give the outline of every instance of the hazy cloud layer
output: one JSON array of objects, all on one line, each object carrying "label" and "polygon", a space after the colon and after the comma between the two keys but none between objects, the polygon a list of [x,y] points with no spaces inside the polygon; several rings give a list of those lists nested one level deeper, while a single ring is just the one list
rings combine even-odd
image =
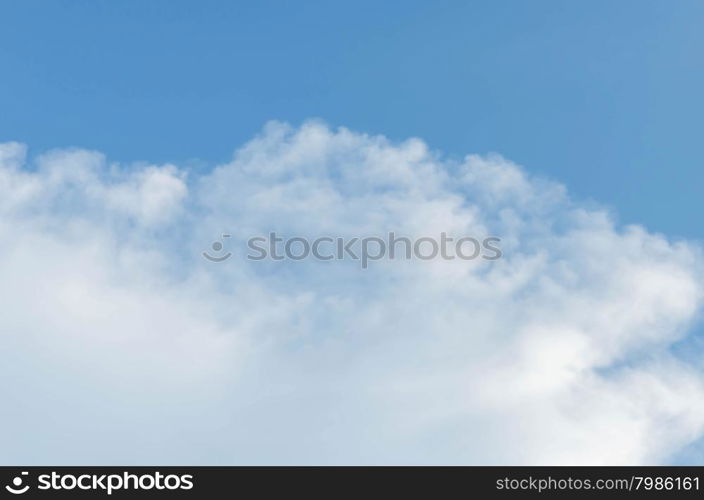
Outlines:
[{"label": "hazy cloud layer", "polygon": [[[297,128],[274,122],[236,152],[231,162],[204,174],[170,165],[112,165],[99,153],[75,149],[47,152],[28,162],[23,144],[0,144],[0,397],[4,408],[0,423],[12,432],[0,437],[0,463],[476,463],[615,464],[664,463],[704,433],[704,375],[697,351],[696,323],[702,304],[703,258],[696,244],[670,241],[639,226],[617,227],[606,210],[570,200],[562,185],[534,178],[501,156],[446,159],[415,138],[402,144],[312,122]],[[363,272],[355,262],[252,262],[245,259],[247,237],[271,232],[292,236],[437,235],[501,236],[504,257],[497,261],[379,261]],[[205,261],[199,254],[224,232],[233,235],[226,245],[235,256],[220,265]]]}]

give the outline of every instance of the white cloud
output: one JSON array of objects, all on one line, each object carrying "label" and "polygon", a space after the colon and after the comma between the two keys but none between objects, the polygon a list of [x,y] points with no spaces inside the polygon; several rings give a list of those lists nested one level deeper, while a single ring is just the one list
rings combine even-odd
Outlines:
[{"label": "white cloud", "polygon": [[[572,201],[560,184],[531,177],[499,155],[448,161],[415,138],[401,144],[312,122],[296,128],[275,122],[237,151],[232,161],[202,175],[172,166],[108,164],[102,154],[81,150],[50,151],[27,167],[24,145],[0,144],[0,278],[0,397],[7,409],[0,421],[16,431],[0,441],[0,463],[475,463],[618,464],[663,463],[704,434],[704,376],[701,366],[683,359],[672,346],[693,340],[702,303],[702,254],[694,243],[669,241],[638,226],[616,227],[606,211]],[[504,257],[497,261],[378,261],[366,272],[353,262],[249,262],[243,257],[246,237],[276,231],[283,235],[382,235],[392,230],[407,235],[501,236]],[[227,231],[235,257],[217,266],[199,257],[211,241]]]}]

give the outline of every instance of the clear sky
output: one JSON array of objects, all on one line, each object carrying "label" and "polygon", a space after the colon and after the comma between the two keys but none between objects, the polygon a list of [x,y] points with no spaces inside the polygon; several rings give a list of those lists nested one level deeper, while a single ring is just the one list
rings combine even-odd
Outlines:
[{"label": "clear sky", "polygon": [[0,141],[16,140],[29,144],[31,153],[68,145],[96,149],[119,161],[170,161],[203,160],[209,165],[226,160],[268,120],[276,119],[298,124],[311,116],[368,133],[382,133],[395,140],[417,135],[448,155],[495,152],[564,184],[580,199],[595,199],[614,208],[622,222],[642,223],[652,230],[698,239],[704,236],[702,221],[704,167],[701,155],[704,75],[704,2],[692,1],[381,2],[77,1],[0,1]]}]

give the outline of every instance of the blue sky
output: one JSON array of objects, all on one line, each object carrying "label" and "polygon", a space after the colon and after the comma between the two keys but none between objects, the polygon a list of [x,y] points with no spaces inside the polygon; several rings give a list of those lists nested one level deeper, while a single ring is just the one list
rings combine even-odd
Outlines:
[{"label": "blue sky", "polygon": [[395,140],[417,135],[451,156],[496,151],[536,172],[564,182],[574,195],[613,206],[623,222],[638,222],[673,236],[702,239],[704,228],[698,218],[702,210],[701,186],[704,179],[701,156],[704,74],[702,62],[704,5],[699,1],[481,2],[255,2],[122,1],[22,2],[0,1],[0,141],[17,140],[29,144],[32,152],[71,145],[104,151],[110,158],[126,161],[224,161],[268,120],[277,119],[297,123],[312,117],[370,133],[382,133]]},{"label": "blue sky", "polygon": [[[704,305],[701,143],[703,2],[687,1],[422,2],[0,1],[0,381],[2,427],[16,431],[0,438],[0,464],[33,463],[77,464],[625,464],[701,463],[704,438],[704,361],[701,322]],[[275,232],[287,237],[356,239],[393,233],[415,238],[499,237],[501,259],[381,259],[365,270],[351,260],[248,260],[244,256],[249,238]],[[221,238],[232,257],[217,264],[202,257]]]}]

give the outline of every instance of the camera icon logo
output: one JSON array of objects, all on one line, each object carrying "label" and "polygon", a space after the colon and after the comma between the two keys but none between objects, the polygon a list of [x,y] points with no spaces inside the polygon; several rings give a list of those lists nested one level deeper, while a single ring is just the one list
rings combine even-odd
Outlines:
[{"label": "camera icon logo", "polygon": [[[220,263],[226,260],[232,256],[233,253],[227,252],[220,256],[217,255],[213,256],[204,251],[202,254],[204,258],[212,262]],[[211,247],[214,252],[219,253],[223,250],[224,246],[222,241],[216,241],[212,243]],[[228,234],[223,234],[221,239],[229,238],[232,236]]]},{"label": "camera icon logo", "polygon": [[18,495],[26,493],[30,487],[29,485],[22,486],[23,484],[23,476],[27,476],[29,472],[22,471],[20,475],[13,478],[11,485],[6,485],[5,488],[7,491],[13,494]]}]

